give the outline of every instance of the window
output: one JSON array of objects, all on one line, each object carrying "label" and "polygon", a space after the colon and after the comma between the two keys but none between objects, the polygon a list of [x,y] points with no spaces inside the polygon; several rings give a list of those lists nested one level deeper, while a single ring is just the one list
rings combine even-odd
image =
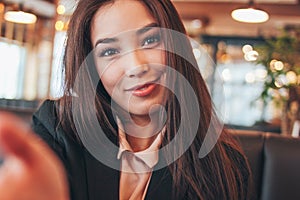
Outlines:
[{"label": "window", "polygon": [[211,86],[211,93],[217,109],[224,115],[223,119],[226,124],[249,127],[254,126],[257,122],[264,121],[269,121],[274,113],[271,112],[269,107],[265,107],[259,97],[262,91],[267,72],[264,66],[255,64],[255,62],[246,60],[245,55],[242,50],[243,46],[247,44],[254,46],[263,42],[263,39],[249,38],[226,37],[206,36],[201,37],[204,48],[210,47],[211,56],[215,62],[215,66],[213,78]]},{"label": "window", "polygon": [[23,88],[24,72],[23,63],[25,62],[26,52],[25,48],[17,44],[6,42],[3,38],[0,42],[0,58],[1,62],[0,69],[0,98],[11,99],[18,99],[22,97]]}]

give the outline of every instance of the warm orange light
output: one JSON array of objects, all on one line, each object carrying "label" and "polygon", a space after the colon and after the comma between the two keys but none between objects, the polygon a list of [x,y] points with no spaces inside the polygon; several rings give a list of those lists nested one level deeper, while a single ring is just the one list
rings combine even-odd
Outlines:
[{"label": "warm orange light", "polygon": [[65,12],[65,6],[61,5],[58,5],[57,9],[57,13],[60,15],[63,15]]},{"label": "warm orange light", "polygon": [[4,11],[4,4],[0,3],[0,13],[3,13]]},{"label": "warm orange light", "polygon": [[62,31],[64,28],[64,24],[65,26],[64,22],[63,22],[59,20],[59,22],[58,20],[55,24],[55,29],[58,31]]}]

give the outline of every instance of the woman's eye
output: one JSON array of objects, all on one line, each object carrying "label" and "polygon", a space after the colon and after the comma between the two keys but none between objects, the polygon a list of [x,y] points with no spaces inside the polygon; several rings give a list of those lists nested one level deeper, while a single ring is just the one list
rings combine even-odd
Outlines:
[{"label": "woman's eye", "polygon": [[155,34],[157,35],[150,36],[144,39],[143,42],[143,46],[147,46],[146,47],[151,45],[155,45],[160,43],[161,39],[159,34]]},{"label": "woman's eye", "polygon": [[101,50],[100,57],[107,57],[112,56],[120,52],[116,49],[110,48],[108,49],[106,49],[102,51]]}]

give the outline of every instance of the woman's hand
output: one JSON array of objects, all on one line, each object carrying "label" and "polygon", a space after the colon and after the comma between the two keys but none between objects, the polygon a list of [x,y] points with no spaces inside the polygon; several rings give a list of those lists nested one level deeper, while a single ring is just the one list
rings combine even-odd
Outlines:
[{"label": "woman's hand", "polygon": [[59,160],[45,143],[35,135],[31,133],[30,128],[25,125],[21,120],[11,114],[5,113],[0,113],[0,159],[4,157],[4,162],[0,166],[0,200],[69,200],[69,193],[67,181],[63,166]]}]

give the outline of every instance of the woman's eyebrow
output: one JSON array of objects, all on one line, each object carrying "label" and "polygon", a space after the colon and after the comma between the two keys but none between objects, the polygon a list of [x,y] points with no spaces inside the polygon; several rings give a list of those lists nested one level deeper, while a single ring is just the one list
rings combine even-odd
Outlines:
[{"label": "woman's eyebrow", "polygon": [[[152,23],[151,23],[143,27],[138,29],[136,34],[139,35],[140,35],[152,29],[153,28],[158,27],[158,24],[154,22]],[[112,38],[106,38],[98,39],[96,42],[94,46],[95,47],[101,43],[101,44],[105,44],[117,42],[119,41],[118,38],[114,37]]]},{"label": "woman's eyebrow", "polygon": [[151,23],[137,30],[137,35],[140,35],[152,29],[153,28],[158,27],[158,24],[154,22],[152,23]]},{"label": "woman's eyebrow", "polygon": [[98,44],[102,43],[106,43],[105,44],[117,42],[119,40],[116,38],[104,38],[102,39],[98,39],[95,44],[95,48]]}]

